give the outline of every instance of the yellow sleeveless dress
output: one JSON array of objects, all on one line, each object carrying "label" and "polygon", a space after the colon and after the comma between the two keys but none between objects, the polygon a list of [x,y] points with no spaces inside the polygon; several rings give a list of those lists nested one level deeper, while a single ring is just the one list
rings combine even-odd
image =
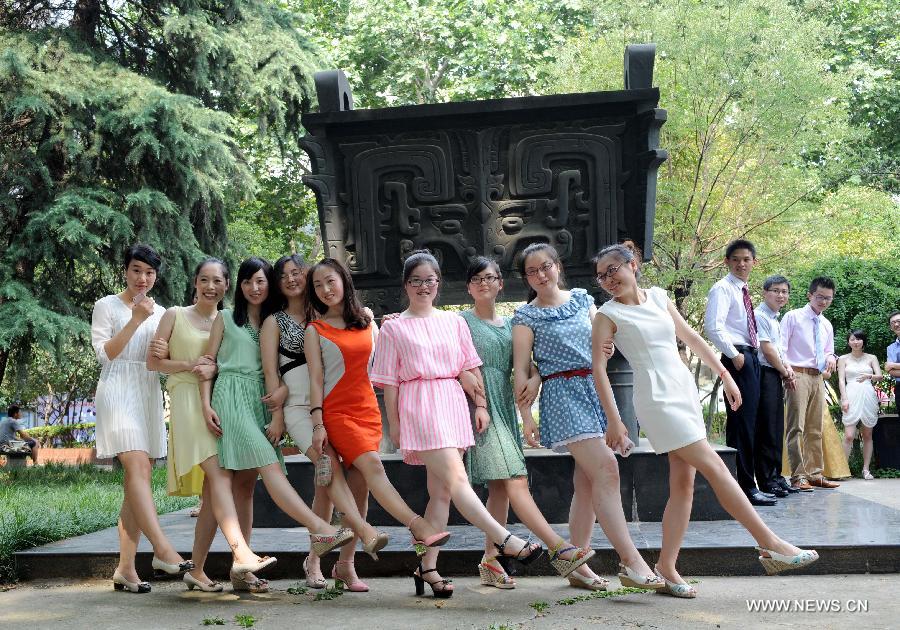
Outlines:
[{"label": "yellow sleeveless dress", "polygon": [[[198,377],[191,372],[179,372],[168,376],[166,384],[170,405],[169,445],[167,466],[168,494],[180,496],[201,495],[204,478],[204,474],[199,464],[217,453],[216,437],[208,430],[203,416]],[[175,323],[169,340],[169,355],[172,360],[193,361],[203,355],[207,345],[209,333],[196,328],[190,323],[183,307],[176,309]]]}]

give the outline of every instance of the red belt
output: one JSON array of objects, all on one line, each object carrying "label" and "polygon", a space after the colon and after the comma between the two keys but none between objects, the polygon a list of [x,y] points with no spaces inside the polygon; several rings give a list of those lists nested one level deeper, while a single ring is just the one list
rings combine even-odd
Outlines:
[{"label": "red belt", "polygon": [[551,379],[565,377],[563,378],[569,379],[578,376],[588,376],[592,374],[592,368],[582,368],[580,369],[567,370],[558,372],[542,377],[542,381],[545,382]]}]

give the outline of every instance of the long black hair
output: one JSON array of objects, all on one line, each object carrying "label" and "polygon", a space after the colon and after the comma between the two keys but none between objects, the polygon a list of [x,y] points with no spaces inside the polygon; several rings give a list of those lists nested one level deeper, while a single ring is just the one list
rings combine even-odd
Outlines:
[{"label": "long black hair", "polygon": [[326,267],[335,271],[341,279],[343,286],[343,304],[342,315],[348,329],[367,329],[371,323],[371,319],[364,309],[356,294],[351,275],[344,265],[334,258],[326,258],[311,267],[307,273],[307,282],[305,290],[307,294],[309,304],[319,313],[324,315],[328,310],[328,306],[321,301],[315,291],[313,284],[313,276],[317,269]]},{"label": "long black hair", "polygon": [[[281,290],[280,283],[281,277],[284,272],[284,268],[288,262],[293,262],[298,268],[302,274],[308,274],[309,269],[309,265],[297,252],[280,257],[273,266],[273,282],[270,288],[270,296],[272,312],[284,310],[287,306],[288,300]],[[311,313],[305,311],[304,318],[308,321],[311,317]],[[306,299],[307,307],[309,307],[309,300]]]},{"label": "long black hair", "polygon": [[242,328],[248,321],[248,304],[241,287],[242,282],[249,279],[259,271],[262,270],[267,280],[269,286],[267,299],[261,304],[260,322],[264,321],[267,316],[272,312],[271,303],[273,276],[272,266],[264,259],[257,257],[252,257],[243,261],[239,268],[236,281],[235,302],[233,313],[233,318],[236,325]]},{"label": "long black hair", "polygon": [[518,260],[518,270],[521,275],[524,284],[529,293],[526,302],[530,302],[537,297],[537,293],[531,286],[525,272],[527,258],[534,254],[541,252],[545,253],[557,267],[559,275],[558,285],[560,289],[565,289],[563,270],[562,264],[558,253],[556,249],[547,243],[541,242],[537,243],[533,243],[525,248],[522,252]]},{"label": "long black hair", "polygon": [[[195,268],[192,281],[192,304],[197,300],[196,282],[203,267],[209,264],[219,264],[226,281],[226,294],[230,285],[230,270],[228,264],[223,260],[216,257],[207,257],[200,261]],[[223,299],[217,303],[217,310],[223,310]]]}]

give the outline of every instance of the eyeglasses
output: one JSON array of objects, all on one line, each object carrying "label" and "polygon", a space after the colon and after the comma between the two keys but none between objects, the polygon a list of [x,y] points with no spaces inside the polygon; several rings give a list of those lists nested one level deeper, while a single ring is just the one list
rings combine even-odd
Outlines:
[{"label": "eyeglasses", "polygon": [[789,295],[789,290],[783,289],[769,289],[766,291],[773,293],[777,295]]},{"label": "eyeglasses", "polygon": [[617,271],[622,267],[621,263],[620,265],[612,266],[608,267],[606,272],[596,275],[596,279],[598,283],[602,283],[608,278],[610,278],[617,273]]},{"label": "eyeglasses", "polygon": [[546,274],[556,265],[553,261],[548,261],[536,268],[530,268],[525,270],[525,275],[528,277],[534,277],[542,272]]},{"label": "eyeglasses", "polygon": [[429,288],[435,287],[439,282],[439,280],[435,278],[422,279],[418,278],[414,278],[409,280],[408,279],[408,284],[413,287],[418,288],[422,286]]},{"label": "eyeglasses", "polygon": [[833,301],[834,297],[832,296],[824,296],[819,294],[815,294],[812,296],[815,301],[822,303],[827,303]]},{"label": "eyeglasses", "polygon": [[500,278],[497,276],[491,275],[487,275],[482,277],[474,276],[469,280],[469,284],[476,285],[492,285],[496,283]]}]

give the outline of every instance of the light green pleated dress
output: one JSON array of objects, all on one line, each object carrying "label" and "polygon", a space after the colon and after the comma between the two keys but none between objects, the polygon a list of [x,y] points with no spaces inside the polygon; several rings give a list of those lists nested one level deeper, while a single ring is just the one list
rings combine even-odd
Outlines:
[{"label": "light green pleated dress", "polygon": [[488,481],[514,478],[527,475],[521,435],[516,414],[512,378],[512,344],[510,319],[505,317],[503,326],[495,326],[482,320],[470,311],[460,313],[469,327],[476,350],[483,363],[481,370],[483,375],[488,411],[491,420],[486,430],[480,434],[475,431],[475,446],[467,450],[466,463],[470,481],[474,485],[486,485]]},{"label": "light green pleated dress", "polygon": [[265,390],[258,337],[258,333],[248,325],[240,328],[235,324],[230,310],[223,310],[224,333],[217,357],[218,373],[213,390],[211,403],[219,418],[223,435],[218,441],[219,464],[227,470],[243,470],[262,467],[279,462],[285,471],[281,449],[272,447],[265,434],[265,427],[270,421],[270,415],[261,400]]}]

